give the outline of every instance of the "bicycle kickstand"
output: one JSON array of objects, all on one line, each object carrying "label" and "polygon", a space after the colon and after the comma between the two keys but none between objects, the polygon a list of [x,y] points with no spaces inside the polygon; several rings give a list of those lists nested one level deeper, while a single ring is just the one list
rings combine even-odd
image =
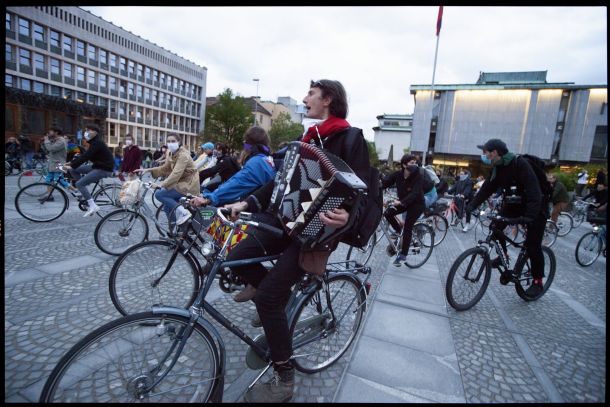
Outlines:
[{"label": "bicycle kickstand", "polygon": [[272,362],[269,362],[269,363],[262,371],[254,380],[248,387],[247,390],[248,392],[269,369],[272,365]]}]

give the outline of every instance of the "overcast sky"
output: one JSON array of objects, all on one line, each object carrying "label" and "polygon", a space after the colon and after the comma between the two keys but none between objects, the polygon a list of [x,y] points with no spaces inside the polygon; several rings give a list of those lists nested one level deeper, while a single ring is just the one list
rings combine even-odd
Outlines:
[{"label": "overcast sky", "polygon": [[[310,79],[335,79],[341,81],[346,89],[349,103],[348,121],[354,126],[362,128],[367,139],[373,140],[373,128],[378,123],[376,116],[385,113],[404,114],[413,113],[414,99],[408,90],[412,84],[431,84],[433,72],[438,6],[324,7],[87,7],[86,10],[207,69],[207,96],[214,96],[229,88],[239,95],[247,97],[256,95],[257,88],[253,78],[260,78],[259,94],[263,100],[277,101],[277,96],[290,96],[300,103],[307,92]],[[548,71],[547,82],[574,82],[578,84],[607,84],[607,9],[603,7],[486,7],[444,6],[439,45],[435,84],[475,83],[480,72],[531,71]]]}]

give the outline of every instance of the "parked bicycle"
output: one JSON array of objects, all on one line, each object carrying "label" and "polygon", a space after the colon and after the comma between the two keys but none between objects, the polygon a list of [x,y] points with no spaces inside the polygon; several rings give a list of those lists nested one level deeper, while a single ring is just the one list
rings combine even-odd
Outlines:
[{"label": "parked bicycle", "polygon": [[22,162],[20,158],[18,157],[7,158],[5,154],[5,176],[13,175],[14,172],[18,174],[22,171]]},{"label": "parked bicycle", "polygon": [[[40,402],[221,402],[223,397],[226,351],[223,339],[216,328],[208,321],[209,316],[250,346],[246,355],[246,365],[252,369],[264,368],[249,387],[254,385],[272,365],[264,333],[252,339],[205,299],[216,274],[222,266],[247,264],[266,260],[262,258],[226,262],[227,245],[226,241],[213,264],[205,274],[203,289],[199,291],[192,306],[188,309],[166,306],[153,306],[151,310],[125,316],[104,325],[83,338],[62,357],[44,385]],[[357,274],[370,275],[369,267],[347,269],[344,261],[329,265],[324,276],[306,275],[294,288],[286,308],[294,353],[292,359],[297,370],[306,373],[318,372],[332,365],[347,351],[358,333],[366,307],[367,289]],[[224,224],[231,228],[230,236],[242,225],[266,230],[271,233],[283,233],[279,229],[252,221],[244,213],[235,223],[227,220],[223,209],[218,209],[217,214]]]},{"label": "parked bicycle", "polygon": [[[491,257],[493,253],[500,257],[501,263],[498,268],[500,275],[500,281],[502,285],[514,284],[517,294],[526,301],[532,301],[541,297],[551,285],[555,275],[556,261],[554,253],[550,248],[543,246],[542,250],[544,258],[543,287],[542,293],[534,298],[527,295],[526,290],[533,282],[531,263],[525,247],[524,243],[518,243],[512,240],[492,222],[490,226],[492,232],[483,240],[479,240],[477,246],[466,250],[455,260],[450,269],[445,286],[446,297],[450,305],[455,309],[459,311],[467,310],[477,304],[484,294],[490,282],[492,265]],[[503,251],[499,240],[502,236],[514,246],[520,249],[512,270],[508,253]],[[506,221],[506,218],[496,217],[496,221]]]},{"label": "parked bicycle", "polygon": [[[575,253],[575,257],[578,264],[584,267],[592,265],[602,253],[605,258],[606,256],[606,232],[606,218],[600,214],[593,211],[587,213],[587,221],[593,225],[593,230],[584,234],[579,240],[576,246]],[[597,206],[593,203],[586,202],[587,206]]]}]

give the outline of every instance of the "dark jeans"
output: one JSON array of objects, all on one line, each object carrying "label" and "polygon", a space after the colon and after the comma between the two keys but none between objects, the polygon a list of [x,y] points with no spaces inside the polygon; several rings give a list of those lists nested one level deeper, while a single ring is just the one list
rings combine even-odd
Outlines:
[{"label": "dark jeans", "polygon": [[[456,205],[458,209],[458,219],[462,219],[464,215],[464,210],[466,206],[469,201],[468,199],[459,197],[455,197]],[[470,224],[471,218],[471,213],[467,211],[466,212],[466,222]]]},{"label": "dark jeans", "polygon": [[385,211],[384,215],[394,230],[400,233],[400,225],[395,216],[404,212],[407,211],[407,214],[402,232],[402,239],[401,254],[407,255],[411,241],[413,225],[423,212],[425,208],[425,204],[413,204],[408,207],[402,205],[396,206],[398,207],[391,206]]},{"label": "dark jeans", "polygon": [[77,168],[69,170],[70,174],[76,182],[75,183],[76,188],[79,190],[85,200],[89,200],[92,199],[91,194],[87,188],[87,185],[95,183],[104,178],[110,177],[112,176],[112,172],[100,169],[93,169],[91,165],[82,165]]},{"label": "dark jeans", "polygon": [[[298,265],[300,246],[298,242],[286,237],[280,238],[275,237],[262,230],[254,230],[250,227],[247,232],[249,237],[242,241],[229,253],[227,260],[245,259],[283,253],[274,266],[268,273],[266,268],[260,264],[231,268],[235,272],[247,282],[258,289],[253,300],[262,323],[271,353],[271,359],[275,362],[281,362],[289,359],[292,355],[292,338],[290,334],[285,309],[291,293],[291,287],[301,279],[305,273]],[[256,220],[281,228],[279,221],[274,217],[267,214],[259,214]]]}]

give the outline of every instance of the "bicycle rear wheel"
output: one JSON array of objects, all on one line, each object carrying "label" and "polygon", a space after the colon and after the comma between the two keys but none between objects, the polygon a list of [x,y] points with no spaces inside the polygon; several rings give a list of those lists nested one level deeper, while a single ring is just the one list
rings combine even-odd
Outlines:
[{"label": "bicycle rear wheel", "polygon": [[585,212],[581,210],[576,210],[571,213],[571,214],[573,222],[573,228],[578,228],[585,220]]},{"label": "bicycle rear wheel", "polygon": [[566,212],[560,212],[557,219],[556,225],[558,229],[558,236],[562,237],[567,235],[571,231],[573,227],[573,220],[571,216]]},{"label": "bicycle rear wheel", "polygon": [[101,218],[103,217],[113,210],[121,208],[121,205],[119,199],[119,194],[122,187],[118,184],[108,184],[97,190],[92,196],[93,199],[96,205],[100,206],[100,210],[96,214]]},{"label": "bicycle rear wheel", "polygon": [[15,207],[19,214],[30,221],[39,222],[50,222],[60,217],[67,210],[68,204],[68,198],[64,191],[57,186],[44,183],[36,183],[27,186],[19,191],[15,198]]},{"label": "bicycle rear wheel", "polygon": [[558,229],[555,223],[547,219],[543,236],[542,245],[546,247],[551,247],[555,242],[557,238],[558,234]]},{"label": "bicycle rear wheel", "polygon": [[[150,311],[120,318],[106,324],[92,332],[71,348],[60,360],[45,383],[39,402],[90,403],[140,403],[144,402],[155,403],[173,402],[177,403],[200,402],[208,401],[221,380],[220,376],[220,362],[216,346],[211,336],[205,328],[196,324],[178,357],[175,355],[181,335],[189,323],[188,318],[176,315],[154,315]],[[166,373],[168,374],[152,389],[152,384]]]},{"label": "bicycle rear wheel", "polygon": [[375,231],[365,246],[361,248],[349,246],[346,257],[346,261],[354,261],[361,265],[366,265],[370,258],[375,248],[377,240],[377,235]]},{"label": "bicycle rear wheel", "polygon": [[515,284],[515,288],[518,295],[523,299],[527,301],[533,301],[539,299],[548,290],[552,283],[555,275],[556,263],[555,255],[551,249],[543,246],[542,251],[544,259],[543,286],[543,291],[536,297],[531,297],[526,294],[526,291],[533,282],[533,276],[531,268],[531,262],[529,257],[526,253],[521,257],[519,257],[514,269],[514,273],[517,281]]},{"label": "bicycle rear wheel", "polygon": [[100,220],[97,225],[94,232],[94,239],[98,248],[105,253],[113,255],[119,255],[132,246],[148,239],[148,225],[144,217],[137,212],[127,209],[119,209],[109,213]]},{"label": "bicycle rear wheel", "polygon": [[435,238],[434,233],[431,227],[424,223],[417,223],[413,226],[412,233],[412,237],[405,263],[409,268],[417,268],[426,263],[433,251]]},{"label": "bicycle rear wheel", "polygon": [[180,308],[187,308],[192,305],[200,288],[200,277],[198,265],[191,255],[186,255],[177,247],[175,242],[158,240],[142,242],[131,247],[117,258],[111,270],[109,281],[109,288],[111,299],[117,310],[123,315],[149,310],[152,305],[174,306]]},{"label": "bicycle rear wheel", "polygon": [[467,310],[477,304],[484,294],[490,281],[491,273],[491,269],[489,259],[487,253],[483,247],[474,247],[467,250],[458,257],[451,266],[447,279],[445,287],[446,298],[451,306],[458,311]]},{"label": "bicycle rear wheel", "polygon": [[355,276],[339,275],[328,277],[327,284],[329,294],[328,298],[324,289],[320,289],[309,295],[299,303],[293,315],[290,331],[293,341],[294,357],[294,366],[300,371],[306,373],[314,373],[325,369],[337,361],[346,351],[354,340],[362,321],[366,300],[365,288]]},{"label": "bicycle rear wheel", "polygon": [[32,169],[30,170],[26,170],[21,172],[17,180],[18,189],[22,189],[26,186],[36,183],[44,183],[47,172],[43,170],[36,170]]},{"label": "bicycle rear wheel", "polygon": [[596,232],[588,232],[581,237],[578,242],[575,251],[575,257],[578,264],[584,267],[589,266],[594,263],[599,256],[602,250],[603,245],[601,240],[598,236]]}]

